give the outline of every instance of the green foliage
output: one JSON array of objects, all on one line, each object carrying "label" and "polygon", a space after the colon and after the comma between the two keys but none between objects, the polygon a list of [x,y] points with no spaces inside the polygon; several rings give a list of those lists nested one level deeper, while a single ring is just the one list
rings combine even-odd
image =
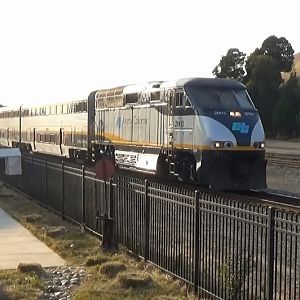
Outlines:
[{"label": "green foliage", "polygon": [[264,40],[264,41],[261,48],[261,50],[265,56],[266,55],[270,57],[274,60],[276,67],[277,68],[279,72],[287,72],[291,71],[293,63],[294,57],[294,51],[291,45],[286,38],[282,37],[278,38],[273,35]]},{"label": "green foliage", "polygon": [[246,54],[240,51],[236,48],[232,48],[230,49],[229,49],[226,55],[222,57],[219,63],[214,69],[212,73],[217,77],[220,78],[225,78],[234,79],[240,81],[242,81],[245,74],[245,70],[244,68],[245,62],[245,58]]},{"label": "green foliage", "polygon": [[299,135],[300,133],[299,127],[300,123],[300,87],[299,80],[296,76],[296,74],[292,74],[290,78],[286,83],[281,86],[280,91],[280,97],[277,105],[274,110],[274,124],[276,131],[277,135],[284,137],[294,137]]},{"label": "green foliage", "polygon": [[[273,35],[264,40],[261,48],[256,48],[254,52],[250,54],[247,58],[245,66],[247,74],[244,78],[244,82],[248,89],[254,103],[260,113],[267,135],[277,135],[278,133],[286,135],[291,135],[295,128],[297,121],[297,117],[292,114],[295,109],[298,114],[299,110],[294,104],[288,102],[289,96],[285,95],[289,89],[281,87],[282,81],[281,72],[286,72],[291,70],[293,63],[294,55],[294,51],[290,43],[283,37],[278,38]],[[295,81],[294,86],[299,85]]]},{"label": "green foliage", "polygon": [[245,283],[251,275],[249,271],[251,268],[253,272],[253,256],[246,256],[241,253],[238,253],[232,257],[227,260],[221,267],[219,271],[219,277],[224,283],[229,295],[229,299],[242,299],[242,296],[245,290]]},{"label": "green foliage", "polygon": [[272,112],[277,102],[279,94],[279,88],[281,81],[281,75],[277,70],[275,65],[273,61],[270,57],[260,54],[256,56],[252,56],[249,66],[251,69],[250,78],[246,85],[254,103],[256,107],[259,111],[266,131],[269,135],[273,133]]}]

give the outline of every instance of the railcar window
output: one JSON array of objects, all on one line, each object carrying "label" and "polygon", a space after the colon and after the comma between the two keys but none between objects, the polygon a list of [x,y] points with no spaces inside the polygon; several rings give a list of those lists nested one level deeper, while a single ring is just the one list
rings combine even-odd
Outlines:
[{"label": "railcar window", "polygon": [[183,93],[179,92],[181,93],[176,93],[175,104],[176,107],[178,107],[182,106],[183,102]]},{"label": "railcar window", "polygon": [[160,91],[155,91],[151,92],[151,99],[149,100],[154,101],[159,101],[160,99]]},{"label": "railcar window", "polygon": [[138,101],[138,93],[132,93],[130,94],[126,94],[125,100],[126,102],[126,104],[131,103],[137,103]]},{"label": "railcar window", "polygon": [[86,111],[86,109],[85,102],[82,101],[75,104],[75,110],[76,114],[78,112],[82,112]]},{"label": "railcar window", "polygon": [[29,116],[29,110],[28,109],[24,109],[22,112],[22,116],[25,117]]},{"label": "railcar window", "polygon": [[186,95],[185,96],[183,92],[178,92],[180,93],[176,93],[175,104],[176,107],[191,107],[191,103],[190,102]]},{"label": "railcar window", "polygon": [[40,115],[45,115],[46,114],[46,110],[45,107],[41,107],[40,110]]},{"label": "railcar window", "polygon": [[13,111],[11,112],[10,113],[10,117],[15,118],[15,117],[19,117],[19,111]]},{"label": "railcar window", "polygon": [[56,138],[55,134],[51,134],[50,137],[50,141],[48,142],[52,143],[55,143],[56,142]]}]

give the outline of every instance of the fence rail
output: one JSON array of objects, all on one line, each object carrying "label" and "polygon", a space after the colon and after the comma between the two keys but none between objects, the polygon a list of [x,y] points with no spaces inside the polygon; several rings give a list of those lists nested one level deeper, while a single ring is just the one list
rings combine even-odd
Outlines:
[{"label": "fence rail", "polygon": [[103,237],[105,228],[103,222],[99,222],[99,216],[106,216],[114,222],[114,239],[136,254],[167,272],[192,285],[202,299],[300,299],[300,215],[294,212],[241,201],[237,199],[226,199],[197,191],[180,188],[131,177],[117,176],[110,182],[104,182],[95,178],[95,174],[84,167],[77,167],[35,158],[31,156],[22,156],[23,175],[15,178],[4,176],[2,165],[2,179],[24,191],[42,204],[58,213],[63,217],[79,224],[100,237]]}]

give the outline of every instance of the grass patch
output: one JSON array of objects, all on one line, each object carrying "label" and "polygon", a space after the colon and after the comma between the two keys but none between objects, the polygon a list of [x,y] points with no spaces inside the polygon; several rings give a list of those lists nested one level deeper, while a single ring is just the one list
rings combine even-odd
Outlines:
[{"label": "grass patch", "polygon": [[125,272],[118,275],[117,279],[120,284],[122,288],[128,289],[132,288],[137,289],[146,289],[150,288],[153,284],[153,281],[150,275],[144,272],[132,273],[133,272],[129,273]]},{"label": "grass patch", "polygon": [[[125,249],[121,249],[117,251],[110,251],[104,250],[99,247],[100,242],[99,239],[82,231],[79,227],[64,221],[57,215],[45,209],[22,195],[8,189],[4,192],[11,193],[10,197],[0,197],[0,207],[18,221],[38,238],[60,255],[70,266],[80,266],[85,269],[86,277],[82,284],[78,287],[72,299],[78,300],[103,299],[195,299],[191,290],[181,282],[159,271],[159,270],[144,262],[128,255]],[[6,299],[13,300],[17,299],[30,300],[37,299],[44,288],[46,283],[43,279],[32,273],[20,273],[14,270],[8,271],[0,271],[0,299]],[[63,235],[55,237],[50,237],[45,235],[46,229],[52,226],[65,226],[67,230]],[[43,216],[33,222],[26,222],[24,217],[31,214],[37,214]]]},{"label": "grass patch", "polygon": [[100,256],[95,256],[97,257],[88,258],[85,264],[88,267],[97,266],[95,265],[100,265],[107,262],[108,260],[108,258]]},{"label": "grass patch", "polygon": [[124,263],[117,261],[109,261],[104,263],[100,266],[99,271],[100,273],[107,276],[107,277],[112,278],[116,276],[117,274],[126,270],[126,266]]},{"label": "grass patch", "polygon": [[36,274],[32,272],[28,273],[21,273],[15,270],[0,270],[0,283],[1,281],[0,290],[0,299],[20,300],[23,299],[25,300],[36,299],[42,291],[45,284],[41,278]]}]

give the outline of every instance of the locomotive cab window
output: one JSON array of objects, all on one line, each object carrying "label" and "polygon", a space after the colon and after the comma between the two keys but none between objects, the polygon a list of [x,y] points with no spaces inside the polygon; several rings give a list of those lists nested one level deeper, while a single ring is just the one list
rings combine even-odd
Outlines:
[{"label": "locomotive cab window", "polygon": [[185,92],[177,92],[175,98],[175,106],[178,107],[191,107],[191,104],[188,98],[184,93]]},{"label": "locomotive cab window", "polygon": [[242,90],[220,89],[211,88],[203,89],[189,87],[187,93],[193,103],[198,109],[203,110],[213,110],[236,111],[245,111],[243,110],[252,111],[256,110],[247,94],[246,90],[240,89]]}]

